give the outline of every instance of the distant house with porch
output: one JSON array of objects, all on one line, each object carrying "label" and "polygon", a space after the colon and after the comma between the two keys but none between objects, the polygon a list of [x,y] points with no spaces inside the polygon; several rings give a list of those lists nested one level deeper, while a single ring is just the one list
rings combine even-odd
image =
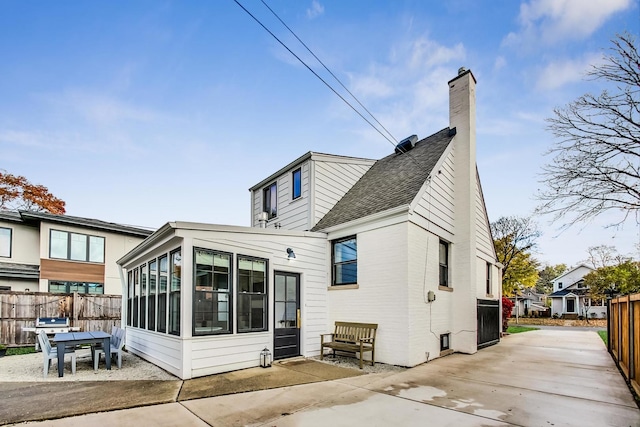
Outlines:
[{"label": "distant house with porch", "polygon": [[411,367],[453,351],[473,353],[484,346],[498,342],[500,329],[501,267],[497,260],[476,164],[475,79],[471,72],[463,70],[450,82],[449,126],[421,140],[413,136],[401,142],[393,153],[377,161],[309,152],[251,187],[251,227],[174,222],[167,223],[117,262],[123,269],[128,349],[183,379],[257,366],[261,350],[268,348],[276,359],[300,355],[311,357],[320,354],[320,334],[331,332],[335,321],[378,323],[375,361]]},{"label": "distant house with porch", "polygon": [[552,302],[551,307],[552,314],[566,318],[576,318],[580,316],[602,318],[606,317],[606,303],[604,299],[593,300],[589,297],[588,290],[584,283],[584,276],[595,270],[585,264],[581,264],[554,279],[553,282],[553,291],[549,296]]}]

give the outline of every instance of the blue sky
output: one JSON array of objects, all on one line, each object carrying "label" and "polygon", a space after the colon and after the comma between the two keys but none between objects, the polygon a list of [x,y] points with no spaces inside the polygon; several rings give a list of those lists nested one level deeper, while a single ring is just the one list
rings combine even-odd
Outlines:
[{"label": "blue sky", "polygon": [[[309,150],[313,151],[378,159],[392,152],[393,146],[372,129],[232,1],[1,1],[0,11],[0,168],[46,186],[67,203],[67,214],[155,228],[170,220],[249,225],[249,187]],[[556,108],[587,92],[600,92],[601,85],[583,80],[588,64],[597,63],[617,32],[639,33],[640,16],[638,0],[392,1],[264,0],[399,140],[413,133],[422,138],[448,126],[448,82],[462,65],[472,70],[477,80],[477,126],[478,164],[490,220],[509,215],[528,215],[535,209],[540,169],[553,139],[544,122]],[[549,224],[546,217],[538,220],[543,233],[536,256],[543,262],[574,264],[586,258],[586,247],[602,244],[615,245],[621,253],[639,257],[640,232],[632,219],[620,229],[604,228],[617,218],[613,214],[559,233],[559,224]],[[326,79],[338,87],[259,0],[239,1]]]}]

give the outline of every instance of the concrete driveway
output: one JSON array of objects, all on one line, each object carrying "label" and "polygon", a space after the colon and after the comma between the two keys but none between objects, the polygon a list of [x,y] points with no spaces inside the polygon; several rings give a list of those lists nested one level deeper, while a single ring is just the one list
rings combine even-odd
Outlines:
[{"label": "concrete driveway", "polygon": [[171,403],[28,424],[44,426],[135,426],[144,425],[167,426],[238,426],[242,425],[265,426],[494,426],[640,426],[640,412],[629,390],[597,334],[591,331],[541,330],[507,336],[498,344],[471,355],[454,354],[400,373],[372,374],[324,382]]}]

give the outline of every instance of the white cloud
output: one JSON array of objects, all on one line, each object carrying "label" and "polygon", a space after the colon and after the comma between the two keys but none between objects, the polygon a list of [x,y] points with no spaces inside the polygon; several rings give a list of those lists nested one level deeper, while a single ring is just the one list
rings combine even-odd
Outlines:
[{"label": "white cloud", "polygon": [[545,66],[539,74],[536,83],[536,87],[541,90],[555,90],[564,85],[582,81],[587,70],[592,66],[602,61],[602,57],[597,54],[590,54],[578,59],[573,59],[551,62]]},{"label": "white cloud", "polygon": [[[403,40],[392,47],[387,60],[374,63],[366,71],[351,74],[351,89],[384,126],[392,132],[397,139],[401,139],[410,134],[416,134],[422,138],[448,125],[448,89],[446,82],[452,78],[467,56],[464,46],[460,43],[450,46],[443,45],[425,37],[411,40]],[[388,151],[387,145],[373,129],[367,128],[360,134],[365,141],[379,141],[384,152]]]},{"label": "white cloud", "polygon": [[504,44],[518,46],[531,46],[538,45],[542,42],[547,45],[567,40],[580,40],[589,36],[601,26],[613,15],[632,6],[632,0],[532,0],[521,4],[518,20],[520,25],[519,31],[509,33],[503,41]]},{"label": "white cloud", "polygon": [[313,0],[310,8],[308,8],[306,12],[309,19],[313,19],[323,14],[324,12],[324,6],[317,1],[318,0]]},{"label": "white cloud", "polygon": [[506,59],[502,56],[498,56],[495,61],[494,64],[494,68],[493,66],[494,71],[497,71],[503,68],[507,65],[507,63]]}]

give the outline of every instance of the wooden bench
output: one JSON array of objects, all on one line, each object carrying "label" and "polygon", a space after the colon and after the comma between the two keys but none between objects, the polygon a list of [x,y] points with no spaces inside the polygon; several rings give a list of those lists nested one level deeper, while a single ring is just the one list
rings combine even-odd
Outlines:
[{"label": "wooden bench", "polygon": [[[378,325],[369,323],[335,322],[335,329],[334,333],[328,334],[321,334],[321,360],[323,359],[325,347],[332,349],[334,358],[336,350],[341,352],[360,353],[360,369],[363,369],[363,362],[367,362],[374,366],[375,340],[376,332]],[[371,359],[366,361],[363,357],[364,352],[371,352]],[[327,336],[331,337],[329,341],[325,342]]]}]

